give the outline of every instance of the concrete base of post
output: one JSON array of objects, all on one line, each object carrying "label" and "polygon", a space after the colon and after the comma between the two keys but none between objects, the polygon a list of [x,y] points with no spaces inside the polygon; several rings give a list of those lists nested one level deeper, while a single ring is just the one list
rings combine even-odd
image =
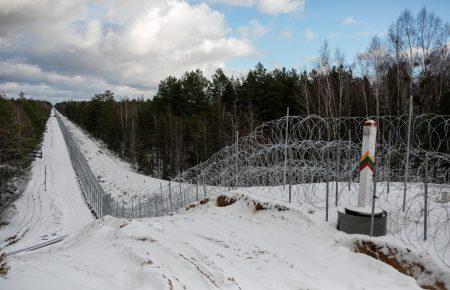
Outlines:
[{"label": "concrete base of post", "polygon": [[[345,210],[338,210],[338,216],[337,229],[346,233],[351,234],[359,234],[370,235],[371,219],[371,214],[364,211],[356,211],[350,208],[345,208]],[[375,210],[374,221],[373,236],[382,236],[386,235],[387,227],[387,213],[384,211]]]}]

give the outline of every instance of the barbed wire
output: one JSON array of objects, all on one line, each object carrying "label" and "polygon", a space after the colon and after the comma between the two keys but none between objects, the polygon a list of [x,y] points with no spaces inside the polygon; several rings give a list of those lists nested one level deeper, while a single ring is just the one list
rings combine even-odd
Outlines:
[{"label": "barbed wire", "polygon": [[[345,206],[356,205],[357,201],[359,174],[358,170],[362,139],[363,125],[367,118],[353,117],[331,118],[310,115],[306,116],[288,116],[262,124],[251,133],[219,151],[206,161],[179,174],[166,186],[160,186],[159,191],[149,192],[147,197],[139,196],[127,202],[105,193],[103,198],[94,198],[94,208],[99,208],[99,217],[108,214],[118,217],[135,218],[168,215],[200,199],[232,190],[282,202],[292,202],[302,210],[325,209],[328,201],[331,206]],[[378,122],[376,153],[377,183],[377,205],[388,213],[388,228],[390,233],[407,245],[420,248],[427,252],[436,254],[445,265],[450,266],[450,203],[440,201],[442,193],[450,191],[449,181],[450,171],[450,116],[428,115],[412,116],[408,167],[406,171],[408,116],[392,116],[370,117]],[[424,209],[424,176],[428,172],[428,207]],[[424,212],[428,213],[428,238],[424,241]],[[63,129],[66,141],[73,150],[76,146],[69,133]],[[75,168],[81,158],[76,151],[73,161]],[[94,175],[78,174],[79,178],[95,178]],[[98,192],[84,195],[98,197]],[[93,179],[80,183],[93,184]],[[407,172],[406,191],[403,184]],[[84,186],[86,192],[93,186]],[[327,202],[326,187],[330,198]]]},{"label": "barbed wire", "polygon": [[[325,184],[329,183],[329,194],[334,197],[334,205],[356,205],[359,175],[358,170],[362,139],[363,125],[366,118],[349,117],[339,118],[325,118],[312,115],[287,117],[265,123],[258,127],[251,133],[213,155],[210,159],[178,175],[173,181],[183,184],[203,184],[211,187],[210,191],[219,192],[231,188],[273,199],[287,202],[291,201],[307,208],[314,207],[320,209],[326,208]],[[412,117],[411,128],[411,143],[409,153],[409,166],[406,172],[408,115],[398,116],[369,117],[378,123],[376,152],[378,181],[377,190],[379,206],[389,214],[389,232],[409,246],[419,247],[428,252],[434,250],[446,265],[450,265],[450,226],[449,221],[450,203],[440,201],[441,193],[450,192],[449,179],[450,171],[450,116],[434,115],[418,115]],[[424,241],[423,219],[424,215],[424,171],[428,171],[429,194],[428,213],[428,240]],[[403,183],[407,172],[408,179],[406,192]],[[425,158],[428,158],[428,165],[425,169]],[[188,196],[189,189],[185,189]]]}]

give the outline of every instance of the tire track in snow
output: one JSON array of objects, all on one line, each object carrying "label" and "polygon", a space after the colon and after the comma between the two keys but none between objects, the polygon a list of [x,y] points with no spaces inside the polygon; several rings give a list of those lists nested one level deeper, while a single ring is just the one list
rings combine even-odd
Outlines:
[{"label": "tire track in snow", "polygon": [[[9,224],[0,229],[0,250],[8,246],[8,251],[14,250],[42,242],[54,237],[59,234],[68,234],[90,223],[93,219],[84,203],[62,134],[55,118],[51,116],[47,123],[47,128],[42,146],[43,158],[36,158],[31,165],[30,179],[23,193],[13,204],[9,211]],[[47,190],[44,192],[45,165],[47,169]],[[8,244],[7,239],[16,236],[16,243]],[[53,148],[50,144],[53,136]]]}]

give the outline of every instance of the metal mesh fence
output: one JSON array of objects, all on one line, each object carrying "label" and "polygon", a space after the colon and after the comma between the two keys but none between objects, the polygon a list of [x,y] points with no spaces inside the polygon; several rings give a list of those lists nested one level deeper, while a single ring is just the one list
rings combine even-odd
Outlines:
[{"label": "metal mesh fence", "polygon": [[[192,185],[187,185],[180,183],[169,183],[169,186],[161,187],[159,192],[154,192],[150,193],[146,196],[135,197],[129,202],[120,201],[113,197],[102,188],[96,176],[94,175],[81,151],[57,112],[56,116],[69,152],[72,163],[78,178],[81,189],[87,203],[94,215],[98,218],[108,215],[123,218],[135,218],[161,216],[170,214],[182,207],[206,195],[205,187],[202,189],[196,189],[196,194],[188,193],[187,188],[192,189]],[[199,191],[203,191],[203,195]]]},{"label": "metal mesh fence", "polygon": [[110,213],[109,201],[112,197],[110,195],[105,193],[94,174],[92,172],[86,160],[60,118],[59,114],[55,114],[63,135],[63,137],[67,146],[74,170],[75,169],[82,192],[89,207],[96,217],[102,217]]}]

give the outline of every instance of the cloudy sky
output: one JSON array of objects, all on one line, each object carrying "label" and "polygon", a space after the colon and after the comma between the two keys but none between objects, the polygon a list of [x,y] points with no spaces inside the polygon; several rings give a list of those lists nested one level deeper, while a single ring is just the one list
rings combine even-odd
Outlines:
[{"label": "cloudy sky", "polygon": [[408,8],[415,12],[424,6],[433,11],[445,21],[449,21],[450,1],[411,0],[345,1],[305,0],[80,0],[0,0],[0,90],[12,98],[22,91],[29,97],[45,99],[56,102],[66,99],[88,99],[95,93],[110,89],[119,97],[153,96],[160,80],[170,75],[180,76],[185,71],[200,68],[209,76],[218,66],[224,68],[228,73],[238,75],[245,72],[259,61],[269,68],[284,66],[300,69],[310,67],[321,44],[327,39],[332,49],[337,46],[344,52],[347,61],[352,62],[356,52],[366,47],[372,34],[384,35],[391,22],[395,20],[403,9]]}]

